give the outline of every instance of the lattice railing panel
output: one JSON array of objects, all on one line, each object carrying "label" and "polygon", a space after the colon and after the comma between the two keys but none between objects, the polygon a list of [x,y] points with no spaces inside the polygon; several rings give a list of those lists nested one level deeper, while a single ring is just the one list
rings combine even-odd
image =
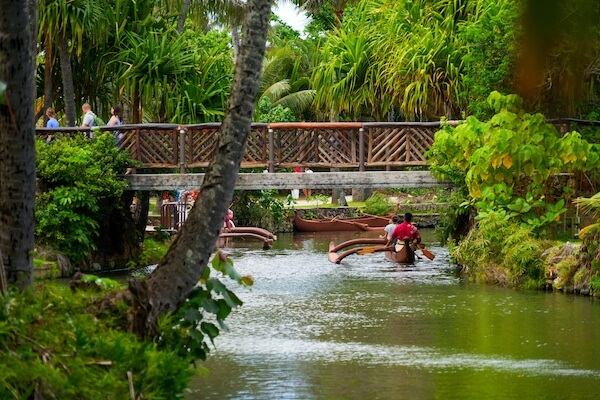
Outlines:
[{"label": "lattice railing panel", "polygon": [[412,133],[410,137],[410,146],[411,150],[410,154],[411,158],[410,161],[419,162],[426,164],[427,161],[425,157],[425,154],[433,144],[434,140],[435,133],[437,129],[416,127],[412,129]]},{"label": "lattice railing panel", "polygon": [[[358,123],[306,123],[254,124],[247,141],[242,167],[265,167],[270,166],[359,167],[361,159],[360,148],[361,126],[363,129],[365,166],[395,166],[426,165],[425,153],[432,145],[435,132],[440,128],[438,123]],[[117,130],[123,135],[115,143],[121,150],[128,151],[134,159],[139,160],[146,168],[167,168],[180,167],[182,172],[188,167],[207,167],[217,142],[220,124],[212,123],[185,126],[183,135],[177,125],[167,124],[124,125],[112,128],[102,127],[103,132]],[[74,127],[57,129],[37,128],[36,135],[43,137],[49,136],[89,134],[89,130]],[[271,156],[269,147],[270,127],[273,131],[273,147]]]},{"label": "lattice railing panel", "polygon": [[318,163],[318,155],[316,133],[314,130],[295,129],[291,130],[279,130],[274,132],[275,138],[275,163],[279,165],[288,165],[311,164]]},{"label": "lattice railing panel", "polygon": [[200,128],[194,127],[190,127],[187,132],[186,141],[186,161],[190,166],[203,165],[208,165],[214,148],[217,144],[218,138],[219,126],[213,127],[204,127]]},{"label": "lattice railing panel", "polygon": [[332,165],[336,164],[345,165],[358,165],[358,130],[343,130],[339,129],[331,130],[322,129],[318,137],[319,159],[320,163]]},{"label": "lattice railing panel", "polygon": [[425,153],[429,148],[433,142],[433,137],[437,128],[412,127],[406,126],[404,127],[394,127],[374,128],[369,130],[367,134],[367,161],[368,165],[426,165]]},{"label": "lattice railing panel", "polygon": [[357,134],[359,130],[321,129],[306,129],[278,130],[276,133],[276,155],[275,160],[276,164],[284,166],[299,165],[348,166],[357,165],[358,155]]},{"label": "lattice railing panel", "polygon": [[157,166],[161,167],[174,166],[178,165],[178,139],[177,132],[173,130],[167,130],[150,129],[139,131],[139,143],[137,143],[138,159],[143,165],[148,167]]},{"label": "lattice railing panel", "polygon": [[139,140],[138,129],[131,129],[123,130],[119,129],[120,138],[115,141],[116,146],[121,150],[129,152],[130,156],[134,159],[138,160],[140,156],[137,145]]},{"label": "lattice railing panel", "polygon": [[245,163],[251,166],[266,166],[268,162],[268,132],[266,128],[262,128],[260,129],[252,129],[247,139],[245,153],[242,163]]}]

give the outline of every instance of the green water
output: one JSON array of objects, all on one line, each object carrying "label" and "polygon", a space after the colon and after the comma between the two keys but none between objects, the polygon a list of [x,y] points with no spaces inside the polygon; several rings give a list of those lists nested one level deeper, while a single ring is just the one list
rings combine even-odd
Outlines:
[{"label": "green water", "polygon": [[464,283],[457,277],[444,247],[428,246],[437,255],[434,261],[423,259],[413,266],[403,267],[388,262],[381,253],[349,257],[340,265],[328,263],[326,253],[329,240],[334,239],[338,243],[354,235],[298,234],[281,237],[273,249],[266,251],[245,242],[230,250],[238,271],[255,276],[255,286],[249,290],[235,290],[245,303],[228,321],[231,331],[216,338],[216,346],[205,365],[210,369],[210,375],[195,378],[189,399],[600,399],[600,304],[588,298],[541,292],[523,292]]}]

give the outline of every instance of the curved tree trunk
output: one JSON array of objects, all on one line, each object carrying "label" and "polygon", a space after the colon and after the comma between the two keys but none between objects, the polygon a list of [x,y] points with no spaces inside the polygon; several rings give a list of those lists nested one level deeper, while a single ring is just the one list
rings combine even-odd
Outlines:
[{"label": "curved tree trunk", "polygon": [[141,335],[153,335],[157,318],[166,313],[175,311],[185,300],[200,278],[214,249],[228,206],[231,202],[240,164],[244,153],[245,142],[250,130],[266,41],[270,12],[270,0],[250,0],[247,5],[246,21],[244,25],[240,53],[236,63],[235,75],[226,115],[222,124],[218,144],[214,151],[197,201],[202,207],[194,206],[182,230],[164,258],[152,274],[146,280],[129,281],[129,294],[133,302],[131,320],[132,330]]},{"label": "curved tree trunk", "polygon": [[73,78],[70,53],[69,50],[68,41],[65,35],[64,35],[58,39],[59,54],[62,74],[63,92],[67,126],[75,126],[75,117],[76,113],[75,108],[75,100]]},{"label": "curved tree trunk", "polygon": [[0,94],[0,187],[0,252],[8,283],[23,286],[31,284],[33,271],[35,184],[34,104],[35,96],[35,63],[31,30],[37,22],[32,20],[32,0],[0,0],[0,80],[6,84],[6,90]]}]

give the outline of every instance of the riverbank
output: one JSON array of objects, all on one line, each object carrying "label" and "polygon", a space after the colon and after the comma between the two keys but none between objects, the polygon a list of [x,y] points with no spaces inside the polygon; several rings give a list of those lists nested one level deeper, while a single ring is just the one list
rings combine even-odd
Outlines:
[{"label": "riverbank", "polygon": [[536,238],[531,229],[508,222],[502,218],[487,218],[485,224],[480,224],[455,246],[451,246],[450,254],[455,262],[462,267],[462,273],[472,281],[505,287],[548,290],[600,298],[600,263],[598,259],[598,244],[600,240],[596,235],[588,236],[582,241],[575,243]]}]

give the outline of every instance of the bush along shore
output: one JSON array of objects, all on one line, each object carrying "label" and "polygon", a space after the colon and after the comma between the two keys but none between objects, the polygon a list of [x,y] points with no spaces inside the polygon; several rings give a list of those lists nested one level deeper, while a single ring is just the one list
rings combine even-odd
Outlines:
[{"label": "bush along shore", "polygon": [[450,245],[453,260],[461,267],[461,272],[472,281],[508,287],[551,290],[592,296],[600,299],[600,255],[599,251],[600,231],[583,237],[582,242],[577,244],[537,238],[529,228],[510,223],[496,215],[489,215],[484,224],[480,223],[457,245]]}]

